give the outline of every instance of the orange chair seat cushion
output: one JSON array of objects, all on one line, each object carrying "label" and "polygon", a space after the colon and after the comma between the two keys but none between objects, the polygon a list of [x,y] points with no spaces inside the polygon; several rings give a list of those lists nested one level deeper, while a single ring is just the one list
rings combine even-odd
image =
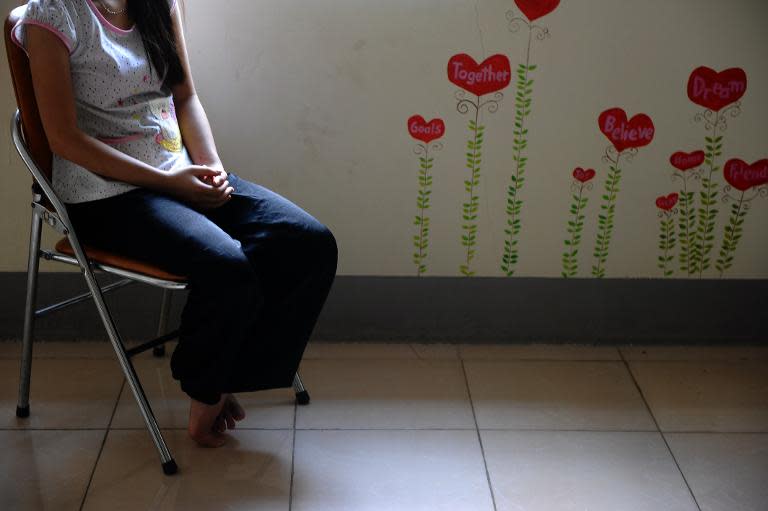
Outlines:
[{"label": "orange chair seat cushion", "polygon": [[[183,276],[176,275],[163,270],[151,264],[115,254],[111,252],[88,246],[83,246],[87,257],[94,262],[145,275],[159,279],[177,282],[186,282],[187,278]],[[74,251],[67,238],[63,238],[56,243],[55,247],[56,251],[74,257]]]}]

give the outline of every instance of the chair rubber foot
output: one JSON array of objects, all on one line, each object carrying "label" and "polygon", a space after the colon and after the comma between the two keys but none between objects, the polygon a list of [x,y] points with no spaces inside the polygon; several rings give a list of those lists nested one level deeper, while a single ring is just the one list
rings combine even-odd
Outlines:
[{"label": "chair rubber foot", "polygon": [[178,469],[178,467],[175,461],[175,460],[172,459],[164,463],[162,463],[162,468],[165,475],[172,475],[177,473]]},{"label": "chair rubber foot", "polygon": [[296,401],[298,405],[305,405],[309,404],[310,400],[310,398],[309,393],[305,390],[300,392],[296,393]]},{"label": "chair rubber foot", "polygon": [[165,355],[165,348],[164,344],[159,346],[155,346],[153,349],[153,353],[154,357],[158,357],[158,358],[166,356]]},{"label": "chair rubber foot", "polygon": [[17,406],[16,411],[16,416],[19,418],[25,418],[29,417],[30,413],[30,408],[28,404],[27,406],[21,407]]}]

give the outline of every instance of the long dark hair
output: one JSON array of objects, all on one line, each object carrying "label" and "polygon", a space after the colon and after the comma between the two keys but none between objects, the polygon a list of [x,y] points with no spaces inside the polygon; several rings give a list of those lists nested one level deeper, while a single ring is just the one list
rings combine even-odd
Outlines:
[{"label": "long dark hair", "polygon": [[134,22],[141,36],[150,64],[160,78],[164,77],[163,86],[169,88],[184,81],[183,68],[178,54],[174,30],[171,17],[171,4],[166,0],[128,0],[127,5],[127,13]]}]

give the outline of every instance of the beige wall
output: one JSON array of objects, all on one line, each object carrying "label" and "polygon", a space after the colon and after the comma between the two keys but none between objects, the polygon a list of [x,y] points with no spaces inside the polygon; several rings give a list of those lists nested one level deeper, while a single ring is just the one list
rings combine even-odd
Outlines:
[{"label": "beige wall", "polygon": [[[452,55],[466,52],[478,60],[496,53],[508,55],[514,68],[525,58],[525,36],[509,32],[504,14],[515,6],[511,0],[452,1],[268,0],[187,0],[187,35],[197,87],[208,111],[224,163],[233,171],[289,197],[332,228],[340,244],[340,275],[414,275],[411,242],[415,227],[418,164],[405,120],[414,114],[445,119],[444,149],[436,155],[432,189],[431,228],[427,275],[456,275],[465,252],[460,243],[468,116],[456,112],[455,86],[446,79],[446,64]],[[533,44],[534,82],[527,151],[529,162],[522,198],[520,253],[516,276],[559,276],[570,197],[570,172],[577,166],[596,168],[597,176],[586,211],[579,276],[588,276],[606,165],[600,160],[608,143],[596,126],[601,111],[616,106],[650,115],[656,126],[655,140],[624,168],[607,271],[609,277],[659,277],[656,265],[659,223],[654,198],[680,188],[671,179],[670,154],[679,149],[691,150],[703,146],[704,127],[692,119],[700,109],[688,100],[685,89],[690,72],[701,64],[720,70],[730,67],[744,67],[750,81],[739,117],[731,119],[725,136],[723,160],[737,156],[751,162],[768,156],[768,63],[766,56],[768,4],[761,0],[652,0],[641,2],[606,0],[564,0],[557,10],[537,21],[550,29],[551,38]],[[473,265],[480,276],[498,276],[502,248],[506,194],[511,169],[514,90],[510,85],[497,113],[482,115],[486,130],[481,178],[477,255]],[[0,271],[23,271],[28,230],[28,179],[10,145],[4,121],[2,159],[7,168],[0,176],[0,220],[4,241],[0,248]],[[758,197],[749,212],[729,277],[768,277],[768,197]],[[8,119],[13,107],[12,94],[4,65],[0,119]],[[716,233],[715,258],[730,205],[721,204]],[[5,12],[18,2],[1,2]]]}]

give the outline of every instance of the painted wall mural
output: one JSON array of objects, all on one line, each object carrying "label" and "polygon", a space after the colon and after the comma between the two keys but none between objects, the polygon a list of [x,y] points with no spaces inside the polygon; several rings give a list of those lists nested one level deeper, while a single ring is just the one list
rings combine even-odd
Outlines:
[{"label": "painted wall mural", "polygon": [[[720,277],[732,266],[737,246],[743,232],[743,225],[747,213],[751,207],[753,200],[760,196],[764,197],[768,196],[768,189],[764,185],[768,184],[768,159],[762,159],[750,165],[740,159],[736,158],[728,161],[724,167],[724,179],[729,184],[724,187],[723,192],[725,201],[733,201],[730,218],[724,228],[722,244],[716,264],[716,268]],[[736,198],[730,195],[733,189],[740,191]]]},{"label": "painted wall mural", "polygon": [[[190,53],[199,92],[215,132],[219,151],[229,169],[294,201],[331,228],[340,245],[339,275],[387,277],[578,278],[768,279],[768,183],[760,183],[761,161],[768,158],[768,58],[768,0],[676,0],[672,1],[550,0],[486,0],[442,2],[238,1],[236,10],[221,10],[222,1],[190,0],[186,1]],[[2,271],[26,271],[27,226],[19,217],[27,189],[23,165],[7,143],[0,151],[10,170],[4,174],[1,222],[6,241],[0,248]],[[596,126],[600,114],[616,106],[625,112],[625,130],[637,114],[645,114],[654,124],[653,139],[646,147],[620,149],[603,133],[607,120]],[[666,220],[675,245],[660,249],[661,219]],[[679,197],[667,214],[655,201],[674,193]],[[14,106],[13,94],[6,94],[8,115]],[[442,120],[443,134],[437,138],[437,119]]]},{"label": "painted wall mural", "polygon": [[671,155],[670,160],[671,165],[676,169],[672,176],[672,180],[681,180],[682,188],[679,193],[680,208],[678,229],[680,242],[679,263],[680,272],[688,276],[694,275],[694,268],[691,263],[691,258],[695,249],[696,239],[695,235],[696,219],[696,214],[694,202],[694,192],[689,189],[689,178],[701,180],[701,166],[707,158],[703,150],[697,150],[689,153],[682,151],[678,151]]},{"label": "painted wall mural", "polygon": [[746,92],[747,84],[747,75],[741,68],[730,68],[719,73],[708,67],[702,66],[693,70],[689,78],[687,89],[689,99],[694,103],[706,109],[696,114],[695,120],[704,123],[705,129],[710,135],[705,136],[705,164],[707,168],[701,179],[700,202],[698,210],[698,221],[693,248],[690,257],[690,264],[693,274],[701,278],[711,265],[711,252],[714,246],[714,242],[720,192],[720,187],[717,179],[720,168],[719,162],[723,152],[723,133],[728,129],[728,118],[738,116],[741,112],[740,100]]},{"label": "painted wall mural", "polygon": [[525,172],[529,157],[524,154],[528,144],[528,129],[525,121],[531,113],[533,85],[534,81],[531,77],[537,66],[532,64],[531,51],[534,40],[541,41],[549,37],[549,28],[532,23],[556,9],[561,0],[514,0],[525,17],[519,16],[513,11],[508,11],[509,30],[514,33],[523,31],[528,35],[524,62],[518,65],[517,72],[513,137],[513,167],[507,191],[507,201],[506,206],[507,224],[504,230],[504,244],[500,270],[507,276],[513,276],[518,260],[518,245],[521,226],[521,215],[523,203],[521,193],[525,180]]},{"label": "painted wall mural", "polygon": [[[475,256],[478,232],[479,194],[480,177],[485,126],[481,124],[480,112],[485,108],[490,114],[497,111],[504,94],[500,92],[511,83],[511,72],[510,61],[506,56],[499,54],[489,57],[479,64],[467,54],[457,54],[448,61],[448,77],[451,82],[461,88],[455,95],[458,113],[466,114],[470,111],[470,106],[474,113],[474,119],[470,118],[468,125],[470,138],[467,142],[466,167],[469,171],[468,179],[464,180],[465,190],[468,194],[466,202],[462,203],[462,233],[461,242],[466,249],[464,262],[458,267],[463,276],[475,276],[471,263]],[[474,96],[467,97],[467,92]]]},{"label": "painted wall mural", "polygon": [[677,212],[674,208],[678,202],[679,194],[674,192],[665,196],[661,196],[656,199],[655,203],[659,211],[660,224],[659,245],[659,249],[661,252],[658,257],[658,266],[662,271],[663,276],[667,277],[673,274],[674,270],[671,266],[674,256],[672,253],[676,245],[674,221],[673,215]]},{"label": "painted wall mural", "polygon": [[[747,90],[747,73],[737,66],[720,71],[701,65],[689,73],[687,87],[688,100],[704,110],[697,111],[692,120],[705,128],[704,145],[675,151],[668,159],[675,190],[657,190],[663,194],[648,197],[647,205],[653,203],[659,219],[658,252],[654,255],[661,277],[701,278],[708,275],[722,276],[732,267],[748,212],[757,199],[768,196],[768,158],[749,163],[739,158],[729,158],[724,149],[724,138],[730,120],[742,114],[742,100]],[[483,111],[497,113],[507,87],[514,86],[514,111],[510,114],[508,146],[511,165],[504,191],[504,223],[500,267],[501,276],[514,276],[520,259],[524,204],[523,189],[533,156],[528,152],[531,135],[545,138],[547,134],[529,133],[536,66],[533,57],[534,44],[550,38],[550,30],[538,21],[560,7],[560,0],[513,0],[517,9],[506,12],[507,31],[522,35],[522,50],[516,58],[496,53],[479,63],[466,52],[450,57],[447,68],[449,82],[461,88],[455,94],[457,112],[469,115],[463,179],[465,197],[461,212],[461,242],[463,257],[457,271],[467,277],[477,274],[472,263],[477,255],[480,206],[487,203],[480,190],[498,190],[503,186],[497,181],[491,186],[480,187],[486,129],[482,119]],[[570,172],[570,201],[564,222],[566,230],[559,274],[564,278],[582,277],[605,278],[619,211],[623,174],[637,165],[632,163],[642,149],[659,137],[649,113],[628,114],[622,107],[611,107],[598,114],[598,129],[609,142],[601,159],[606,165],[605,172],[581,166]],[[428,122],[418,115],[408,119],[409,134],[421,142],[416,148],[420,165],[416,225],[419,232],[413,236],[413,260],[419,276],[425,273],[430,221],[425,212],[430,208],[432,153],[443,144],[431,145],[445,133],[445,123],[439,118]],[[590,208],[589,194],[598,178],[602,181],[599,203]],[[657,179],[651,169],[639,168],[631,181]],[[586,231],[595,238],[590,255],[580,249]],[[591,256],[591,268],[580,273],[580,262]],[[730,204],[729,218],[718,218],[723,204]],[[666,143],[677,135],[669,131],[662,134]],[[494,162],[495,166],[502,167],[505,162]]]},{"label": "painted wall mural", "polygon": [[609,166],[609,170],[606,176],[598,220],[598,229],[593,254],[592,277],[603,278],[605,274],[611,239],[613,234],[616,207],[622,171],[622,157],[625,163],[632,161],[637,154],[639,148],[646,146],[653,140],[655,129],[651,118],[645,114],[637,114],[628,120],[626,112],[620,108],[612,108],[603,112],[598,119],[598,124],[601,132],[608,138],[611,143],[607,148],[603,159]]},{"label": "painted wall mural", "polygon": [[596,173],[594,169],[583,169],[579,167],[572,172],[573,180],[571,186],[572,197],[573,201],[569,211],[572,216],[568,221],[567,230],[569,238],[564,241],[566,249],[562,256],[562,275],[564,278],[575,277],[578,271],[578,260],[579,246],[581,241],[585,215],[583,212],[587,205],[588,199],[584,194],[584,190],[592,190],[592,185],[591,180],[595,177]]},{"label": "painted wall mural", "polygon": [[412,137],[421,142],[414,147],[414,152],[419,158],[419,171],[418,178],[419,188],[416,203],[419,213],[414,218],[414,223],[419,232],[413,236],[413,245],[416,250],[413,254],[413,261],[417,268],[417,277],[428,271],[425,262],[427,255],[430,219],[425,213],[430,207],[430,201],[432,178],[429,172],[434,167],[434,156],[430,156],[430,150],[435,151],[442,149],[442,143],[436,141],[445,135],[445,125],[443,119],[435,118],[428,122],[420,115],[414,115],[409,118],[407,122],[408,131]]}]

